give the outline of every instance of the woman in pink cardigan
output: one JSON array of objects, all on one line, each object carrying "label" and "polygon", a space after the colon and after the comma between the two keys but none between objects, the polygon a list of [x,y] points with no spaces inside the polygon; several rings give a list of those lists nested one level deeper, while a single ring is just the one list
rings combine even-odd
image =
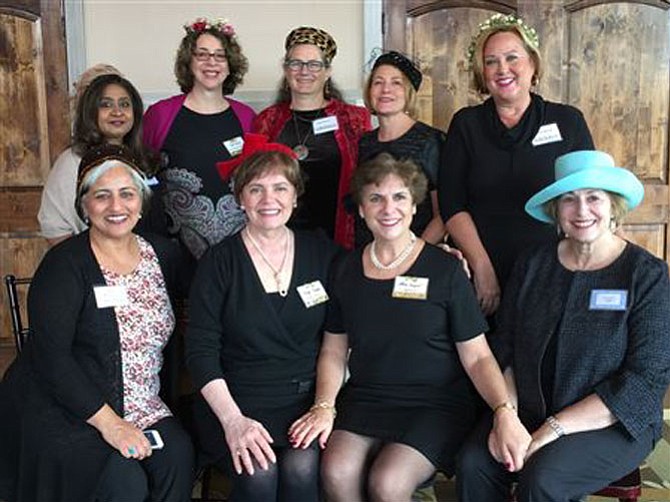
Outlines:
[{"label": "woman in pink cardigan", "polygon": [[216,163],[233,157],[241,151],[243,133],[250,130],[255,113],[249,106],[228,97],[242,81],[249,65],[237,40],[233,26],[225,20],[209,21],[204,18],[185,26],[186,33],[177,52],[175,64],[175,75],[183,93],[158,102],[150,107],[145,114],[143,139],[146,146],[161,156],[161,193],[168,218],[169,232],[176,236],[197,260],[208,248],[234,233],[244,225],[244,214],[234,200],[230,186],[222,183],[216,169]]}]

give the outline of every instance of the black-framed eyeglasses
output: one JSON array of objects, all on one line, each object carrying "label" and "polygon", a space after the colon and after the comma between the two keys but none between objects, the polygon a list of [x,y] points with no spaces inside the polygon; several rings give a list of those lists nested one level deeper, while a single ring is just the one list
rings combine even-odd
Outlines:
[{"label": "black-framed eyeglasses", "polygon": [[324,69],[326,65],[323,61],[315,60],[304,61],[296,59],[289,59],[284,62],[284,66],[292,71],[297,72],[301,71],[303,68],[307,68],[308,71],[316,73]]},{"label": "black-framed eyeglasses", "polygon": [[215,61],[219,63],[227,62],[227,57],[225,51],[217,51],[211,52],[206,49],[197,49],[192,52],[194,57],[197,61],[204,62],[208,61],[210,58],[214,58]]}]

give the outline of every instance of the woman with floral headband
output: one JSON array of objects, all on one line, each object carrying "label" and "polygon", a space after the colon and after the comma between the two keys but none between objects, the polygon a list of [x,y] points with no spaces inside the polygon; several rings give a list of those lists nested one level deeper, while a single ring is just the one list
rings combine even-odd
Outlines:
[{"label": "woman with floral headband", "polygon": [[[443,156],[445,137],[443,132],[415,119],[416,109],[416,96],[422,81],[422,73],[415,63],[396,51],[390,51],[379,56],[374,63],[373,67],[364,89],[364,98],[367,108],[379,118],[379,128],[364,135],[359,142],[359,163],[367,161],[386,151],[398,160],[409,159],[413,161],[421,168],[429,183],[428,196],[423,202],[417,205],[417,212],[413,218],[411,228],[414,233],[430,243],[435,244],[442,241],[444,234],[444,225],[439,212],[437,200],[437,179],[439,170],[444,161]],[[372,235],[362,218],[356,218],[356,247],[371,241]]]},{"label": "woman with floral headband", "polygon": [[186,33],[178,49],[174,68],[177,81],[183,93],[152,105],[145,114],[144,141],[147,146],[162,156],[162,169],[160,176],[163,187],[163,200],[169,220],[169,231],[177,236],[195,258],[200,258],[208,248],[239,230],[244,225],[244,215],[235,202],[229,186],[222,184],[216,169],[216,163],[237,155],[241,151],[242,135],[249,130],[255,114],[249,106],[228,97],[242,81],[249,65],[237,40],[233,26],[225,20],[209,21],[204,18],[185,26]]},{"label": "woman with floral headband", "polygon": [[539,81],[542,71],[538,37],[535,31],[516,16],[496,14],[481,25],[469,48],[470,62],[477,91],[491,96],[482,104],[462,109],[453,116],[447,135],[445,164],[440,172],[438,187],[440,209],[451,239],[462,250],[472,269],[477,296],[484,313],[491,316],[496,310],[513,264],[520,251],[536,244],[557,239],[554,230],[538,223],[523,212],[524,203],[531,195],[551,182],[553,173],[551,167],[555,158],[572,150],[593,149],[593,142],[587,125],[581,112],[573,107],[546,101],[532,91]]},{"label": "woman with floral headband", "polygon": [[338,49],[332,36],[323,30],[311,27],[300,27],[291,31],[285,40],[284,75],[276,104],[262,111],[254,122],[254,130],[268,136],[272,140],[288,145],[295,151],[305,178],[305,193],[301,198],[292,222],[294,228],[319,229],[345,248],[352,248],[354,243],[354,218],[345,208],[344,200],[349,191],[350,178],[357,163],[358,142],[362,134],[371,128],[369,113],[363,108],[344,103],[341,94],[332,81],[331,63]]}]

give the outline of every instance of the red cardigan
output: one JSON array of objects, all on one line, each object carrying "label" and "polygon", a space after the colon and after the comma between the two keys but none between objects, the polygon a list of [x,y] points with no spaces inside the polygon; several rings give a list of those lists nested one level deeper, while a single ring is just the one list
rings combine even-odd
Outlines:
[{"label": "red cardigan", "polygon": [[[367,109],[335,100],[330,100],[325,109],[326,116],[337,116],[339,127],[334,134],[341,157],[340,179],[338,189],[338,202],[335,219],[335,230],[334,241],[348,249],[352,249],[354,245],[354,217],[345,210],[344,203],[344,197],[349,193],[351,177],[358,161],[358,143],[361,136],[371,129],[371,122],[370,115]],[[292,113],[288,101],[267,107],[254,119],[252,127],[253,131],[259,133],[267,135],[271,141],[276,141]]]}]

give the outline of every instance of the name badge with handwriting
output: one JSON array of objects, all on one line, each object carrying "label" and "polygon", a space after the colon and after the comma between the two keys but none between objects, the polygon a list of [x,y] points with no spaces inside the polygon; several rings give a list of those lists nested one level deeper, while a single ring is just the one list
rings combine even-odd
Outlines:
[{"label": "name badge with handwriting", "polygon": [[239,136],[222,142],[232,158],[238,155],[242,152],[244,141],[242,137]]},{"label": "name badge with handwriting", "polygon": [[104,308],[125,306],[129,304],[129,300],[126,287],[124,286],[94,286],[94,293],[97,307],[101,309]]},{"label": "name badge with handwriting", "polygon": [[590,295],[589,310],[611,310],[626,311],[627,299],[628,290],[609,290],[603,289],[601,290],[592,290]]},{"label": "name badge with handwriting", "polygon": [[423,300],[427,299],[428,287],[429,279],[423,277],[401,276],[396,276],[392,293],[392,297],[397,298],[416,299]]},{"label": "name badge with handwriting", "polygon": [[338,121],[336,116],[329,116],[322,118],[316,119],[312,121],[313,132],[315,136],[316,135],[338,130],[339,126]]},{"label": "name badge with handwriting", "polygon": [[536,135],[532,141],[532,146],[538,146],[550,143],[558,142],[563,140],[559,129],[556,123],[552,123],[541,126]]},{"label": "name badge with handwriting", "polygon": [[324,303],[329,299],[328,295],[320,280],[317,280],[312,282],[301,285],[296,288],[300,297],[307,308],[309,308],[319,304]]}]

